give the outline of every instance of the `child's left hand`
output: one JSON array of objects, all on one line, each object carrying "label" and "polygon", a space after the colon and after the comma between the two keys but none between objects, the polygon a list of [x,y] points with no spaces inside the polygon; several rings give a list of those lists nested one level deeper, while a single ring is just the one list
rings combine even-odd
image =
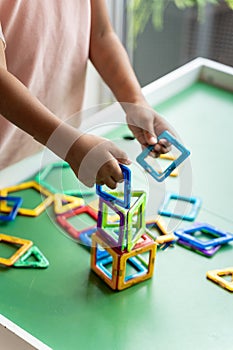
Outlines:
[{"label": "child's left hand", "polygon": [[167,130],[174,135],[174,131],[172,131],[170,125],[157,113],[148,105],[145,103],[139,105],[137,104],[127,104],[124,108],[126,112],[126,118],[128,125],[129,129],[131,130],[138,141],[142,146],[142,148],[148,147],[150,145],[154,145],[154,156],[158,158],[160,154],[166,153],[170,151],[170,145],[168,141],[164,139],[162,139],[157,142],[157,138],[163,131]]}]

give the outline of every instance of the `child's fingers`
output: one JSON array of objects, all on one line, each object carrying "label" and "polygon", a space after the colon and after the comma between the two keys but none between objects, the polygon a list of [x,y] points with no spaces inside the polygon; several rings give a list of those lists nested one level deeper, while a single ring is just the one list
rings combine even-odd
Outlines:
[{"label": "child's fingers", "polygon": [[128,157],[127,159],[123,158],[117,158],[119,157],[116,158],[119,163],[126,165],[130,165],[132,163],[130,159]]},{"label": "child's fingers", "polygon": [[156,144],[157,140],[155,136],[156,135],[154,135],[149,132],[145,130],[144,133],[144,137],[147,144],[150,145]]},{"label": "child's fingers", "polygon": [[104,164],[99,171],[96,179],[96,183],[102,185],[106,184],[109,188],[114,189],[117,187],[117,183],[122,182],[124,179],[122,171],[117,160],[115,159],[111,159],[111,160]]},{"label": "child's fingers", "polygon": [[112,180],[116,183],[122,182],[124,179],[124,177],[121,169],[119,165],[120,164],[115,164],[112,168],[112,172],[111,176]]},{"label": "child's fingers", "polygon": [[117,185],[117,184],[113,178],[112,177],[108,177],[105,182],[106,185],[111,189],[115,189]]},{"label": "child's fingers", "polygon": [[171,144],[167,142],[161,143],[160,142],[158,143],[154,146],[154,150],[155,152],[160,154],[163,153],[168,153],[171,149]]},{"label": "child's fingers", "polygon": [[116,160],[121,163],[127,165],[131,164],[131,162],[126,152],[119,148],[114,144],[112,144],[110,150],[109,148],[109,153],[108,155],[109,159]]},{"label": "child's fingers", "polygon": [[158,158],[159,157],[161,153],[154,150],[150,152],[150,156],[153,158]]},{"label": "child's fingers", "polygon": [[157,142],[163,147],[166,148],[170,148],[171,147],[171,143],[169,143],[169,141],[165,139],[161,139]]}]

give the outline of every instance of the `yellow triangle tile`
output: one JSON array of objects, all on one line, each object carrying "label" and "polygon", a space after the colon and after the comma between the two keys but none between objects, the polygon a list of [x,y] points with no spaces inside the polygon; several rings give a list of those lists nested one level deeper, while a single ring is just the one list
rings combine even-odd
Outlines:
[{"label": "yellow triangle tile", "polygon": [[[206,275],[208,279],[209,279],[218,284],[229,291],[233,292],[233,267],[229,267],[229,268],[208,271]],[[231,281],[228,281],[223,278],[223,276],[231,276]]]},{"label": "yellow triangle tile", "polygon": [[0,234],[0,245],[2,240],[2,242],[6,242],[15,245],[20,245],[20,246],[17,250],[10,258],[6,258],[0,257],[0,264],[7,265],[5,266],[10,266],[14,264],[32,245],[33,243],[32,241],[16,237],[10,236],[4,234]]},{"label": "yellow triangle tile", "polygon": [[[56,214],[63,214],[74,209],[84,205],[84,200],[81,198],[80,198],[73,196],[61,194],[55,194],[54,197],[54,210]],[[65,201],[65,205],[64,203]]]}]

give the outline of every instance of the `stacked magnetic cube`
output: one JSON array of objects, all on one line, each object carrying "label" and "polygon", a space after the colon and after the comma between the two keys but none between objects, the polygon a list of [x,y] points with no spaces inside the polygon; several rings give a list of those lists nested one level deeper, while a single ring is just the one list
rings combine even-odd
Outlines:
[{"label": "stacked magnetic cube", "polygon": [[[97,194],[100,196],[99,201],[99,210],[97,224],[97,231],[92,236],[91,266],[92,270],[108,284],[113,290],[122,290],[152,277],[154,269],[156,250],[156,244],[152,238],[145,234],[146,230],[145,217],[146,195],[144,191],[137,191],[131,192],[131,178],[130,171],[126,166],[121,166],[124,177],[124,192],[104,192],[101,186],[97,186]],[[109,214],[113,212],[118,215],[119,220],[113,222],[108,220]],[[102,254],[98,254],[101,250]]]}]

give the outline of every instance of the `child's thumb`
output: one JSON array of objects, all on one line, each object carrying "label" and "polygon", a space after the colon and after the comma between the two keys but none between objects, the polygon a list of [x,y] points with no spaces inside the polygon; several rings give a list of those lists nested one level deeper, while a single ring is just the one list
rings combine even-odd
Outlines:
[{"label": "child's thumb", "polygon": [[130,165],[132,163],[130,159],[129,158],[125,159],[127,158],[118,158],[117,156],[116,160],[117,159],[119,163],[126,165]]},{"label": "child's thumb", "polygon": [[152,145],[156,144],[157,143],[157,139],[155,134],[153,122],[151,119],[144,127],[144,137],[147,144]]},{"label": "child's thumb", "polygon": [[131,161],[126,153],[122,150],[118,148],[116,148],[112,150],[111,151],[112,156],[118,161],[118,162],[126,165],[130,165],[131,163]]}]

